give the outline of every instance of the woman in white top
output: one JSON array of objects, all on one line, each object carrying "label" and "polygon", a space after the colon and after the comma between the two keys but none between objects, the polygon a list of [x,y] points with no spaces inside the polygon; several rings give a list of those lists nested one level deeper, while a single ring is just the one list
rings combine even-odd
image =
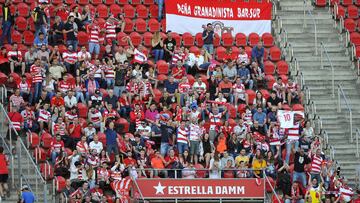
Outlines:
[{"label": "woman in white top", "polygon": [[190,53],[187,58],[186,61],[187,61],[185,65],[187,68],[188,73],[194,75],[199,71],[206,71],[210,65],[211,64],[210,61],[212,58],[212,57],[205,49],[201,49],[200,51],[200,55],[195,55],[194,53]]},{"label": "woman in white top", "polygon": [[305,124],[305,128],[304,128],[302,133],[304,137],[312,139],[315,135],[315,133],[313,127],[311,127],[311,125],[310,121],[306,121]]},{"label": "woman in white top", "polygon": [[218,152],[216,152],[211,154],[212,157],[210,161],[209,174],[209,178],[212,179],[220,179],[221,177],[221,170],[222,168]]},{"label": "woman in white top", "polygon": [[51,98],[55,95],[54,91],[55,93],[55,88],[54,83],[55,85],[55,80],[53,79],[51,74],[48,74],[42,84],[43,89],[46,90],[47,94],[47,98],[48,96],[50,99],[51,101]]}]

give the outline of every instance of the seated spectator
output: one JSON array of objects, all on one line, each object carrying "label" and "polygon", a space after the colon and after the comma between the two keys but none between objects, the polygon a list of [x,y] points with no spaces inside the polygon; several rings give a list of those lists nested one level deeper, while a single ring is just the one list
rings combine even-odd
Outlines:
[{"label": "seated spectator", "polygon": [[267,103],[267,108],[270,109],[273,107],[277,109],[281,109],[282,104],[282,100],[278,97],[275,91],[271,91],[270,97],[268,98]]},{"label": "seated spectator", "polygon": [[276,96],[281,99],[282,99],[284,103],[286,102],[285,99],[286,99],[285,95],[286,91],[286,87],[284,83],[282,82],[282,78],[280,77],[278,77],[276,81],[273,85],[272,90],[276,92]]},{"label": "seated spectator", "polygon": [[266,87],[265,80],[265,75],[263,71],[261,69],[256,62],[252,62],[251,64],[250,71],[252,81],[254,81],[254,86],[258,89],[262,87]]},{"label": "seated spectator", "polygon": [[152,37],[151,41],[152,47],[152,53],[154,56],[155,64],[158,60],[162,60],[164,57],[164,46],[163,39],[161,37],[160,32],[155,32]]},{"label": "seated spectator", "polygon": [[45,34],[41,32],[40,32],[38,36],[36,38],[35,36],[34,43],[34,47],[39,50],[40,50],[43,45],[45,46],[45,49],[47,49],[48,44],[47,37],[45,37]]},{"label": "seated spectator", "polygon": [[253,47],[251,54],[252,60],[252,61],[257,63],[262,70],[263,70],[264,53],[264,49],[263,45],[261,41],[259,41],[257,45]]},{"label": "seated spectator", "polygon": [[187,179],[195,179],[196,172],[194,167],[191,161],[187,166],[182,169],[182,178]]},{"label": "seated spectator", "polygon": [[238,76],[241,80],[244,85],[250,89],[253,89],[254,83],[254,82],[251,77],[249,69],[244,66],[242,66],[238,71]]},{"label": "seated spectator", "polygon": [[25,61],[26,69],[28,70],[35,61],[36,58],[38,58],[37,53],[35,47],[32,46],[25,54]]},{"label": "seated spectator", "polygon": [[174,77],[175,81],[179,82],[183,77],[187,75],[187,73],[185,67],[184,67],[182,62],[181,61],[177,61],[176,66],[172,68],[172,77]]},{"label": "seated spectator", "polygon": [[23,98],[20,94],[20,89],[15,89],[14,94],[10,96],[9,101],[11,103],[10,108],[10,112],[11,110],[11,109],[15,107],[17,109],[21,111],[24,107],[25,106],[25,102]]},{"label": "seated spectator", "polygon": [[223,76],[228,78],[231,81],[229,82],[235,83],[235,82],[237,78],[237,69],[235,65],[232,61],[229,61],[225,66],[225,68],[223,70]]},{"label": "seated spectator", "polygon": [[69,199],[71,194],[75,192],[74,188],[72,186],[71,188],[71,183],[70,179],[66,179],[65,186],[61,192],[60,195],[60,203],[65,203],[69,201],[71,200]]},{"label": "seated spectator", "polygon": [[256,152],[255,156],[254,156],[252,164],[253,174],[255,178],[259,178],[263,177],[262,169],[263,171],[266,168],[267,164],[267,163],[264,159],[262,154],[260,150],[258,149]]},{"label": "seated spectator", "polygon": [[21,51],[18,50],[18,46],[17,43],[13,42],[12,45],[11,51],[8,52],[7,55],[10,65],[10,69],[11,73],[15,72],[18,73],[25,74],[25,62],[23,61],[23,57]]},{"label": "seated spectator", "polygon": [[70,89],[67,93],[67,94],[64,98],[65,105],[66,109],[73,109],[71,108],[76,107],[78,102],[76,97],[74,96],[74,92],[71,90]]},{"label": "seated spectator", "polygon": [[152,170],[150,176],[151,178],[156,177],[160,175],[163,175],[166,179],[167,175],[167,170],[163,170],[165,169],[165,165],[166,161],[165,160],[161,155],[159,151],[157,151],[156,150],[155,155],[151,160],[151,165],[154,170]]}]

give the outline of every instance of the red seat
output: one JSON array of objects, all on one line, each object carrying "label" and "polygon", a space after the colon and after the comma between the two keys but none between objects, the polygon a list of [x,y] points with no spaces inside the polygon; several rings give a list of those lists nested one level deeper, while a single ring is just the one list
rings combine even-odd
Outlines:
[{"label": "red seat", "polygon": [[66,181],[64,177],[60,176],[56,176],[54,179],[54,184],[56,192],[61,193],[66,186]]},{"label": "red seat", "polygon": [[146,5],[153,5],[154,4],[154,0],[143,0],[143,4]]},{"label": "red seat", "polygon": [[359,59],[360,57],[360,46],[356,46],[355,51],[355,55],[356,59]]},{"label": "red seat", "polygon": [[18,4],[24,1],[22,0],[13,0],[12,3],[14,4]]},{"label": "red seat", "polygon": [[109,5],[107,6],[111,5],[109,6],[116,4],[116,0],[104,0],[104,4]]},{"label": "red seat", "polygon": [[130,125],[128,121],[127,120],[123,118],[119,118],[116,122],[118,124],[123,126],[123,133],[125,133],[129,132],[129,125]]},{"label": "red seat", "polygon": [[[276,184],[276,181],[272,180],[274,179],[270,177],[268,177],[269,182],[267,181],[265,181],[265,184],[266,192],[271,193],[272,191],[271,187],[270,186],[271,184],[272,188],[275,188]],[[270,185],[269,183],[270,181]]]},{"label": "red seat", "polygon": [[146,32],[147,31],[147,27],[146,22],[144,19],[140,18],[138,18],[137,20],[136,18],[135,27],[136,31],[142,33]]},{"label": "red seat", "polygon": [[46,153],[45,149],[44,149],[39,146],[35,148],[33,154],[33,155],[35,158],[36,163],[42,162],[46,161]]},{"label": "red seat", "polygon": [[360,33],[356,32],[352,32],[354,33],[350,33],[350,41],[356,45],[354,46],[359,46],[360,44]]},{"label": "red seat", "polygon": [[28,17],[27,24],[29,26],[29,30],[34,32],[35,30],[35,25],[33,20],[34,19],[30,17],[29,19]]},{"label": "red seat", "polygon": [[78,42],[80,46],[84,46],[88,44],[89,38],[89,37],[88,33],[84,32],[85,31],[80,31],[79,33],[78,31],[77,39],[78,37]]},{"label": "red seat", "polygon": [[257,45],[260,40],[260,38],[258,34],[256,33],[250,33],[248,39],[249,45],[252,47],[256,45]]},{"label": "red seat", "polygon": [[319,6],[323,7],[326,6],[327,0],[315,0],[315,5],[321,7]]},{"label": "red seat", "polygon": [[134,5],[140,5],[142,2],[142,0],[130,0],[131,4]]},{"label": "red seat", "polygon": [[164,32],[168,31],[166,29],[166,19],[162,19],[160,23],[161,25],[161,30]]},{"label": "red seat", "polygon": [[20,16],[16,18],[15,23],[16,26],[18,31],[23,31],[27,30],[27,22],[25,18]]},{"label": "red seat", "polygon": [[31,148],[35,148],[39,146],[40,144],[40,139],[38,135],[39,134],[37,134],[33,132],[29,132],[28,134],[27,132],[28,146]]},{"label": "red seat", "polygon": [[355,0],[355,4],[356,6],[360,6],[360,0]]},{"label": "red seat", "polygon": [[248,96],[248,100],[250,105],[254,104],[253,103],[253,101],[256,96],[256,95],[255,91],[254,91],[250,89],[249,89],[245,91],[247,92],[246,93]]},{"label": "red seat", "polygon": [[339,19],[341,18],[339,17],[345,18],[346,9],[342,6],[341,5],[337,5],[337,10],[335,11],[336,13],[336,18]]},{"label": "red seat", "polygon": [[89,0],[78,0],[78,4],[84,6],[88,4],[90,4]]},{"label": "red seat", "polygon": [[270,50],[270,60],[274,61],[278,61],[281,60],[281,51],[278,47],[274,46],[275,47],[271,47]]},{"label": "red seat", "polygon": [[136,32],[133,32],[129,35],[134,46],[137,46],[141,44],[142,42],[142,35],[140,35],[140,34]]},{"label": "red seat", "polygon": [[144,18],[144,19],[148,18],[148,14],[149,15],[147,7],[143,5],[137,5],[136,8],[137,17],[140,18]]},{"label": "red seat", "polygon": [[17,10],[18,16],[27,17],[29,16],[29,6],[25,3],[21,3],[17,4]]},{"label": "red seat", "polygon": [[196,178],[205,178],[207,173],[207,169],[205,169],[203,165],[199,164],[195,164],[194,167],[196,170]]},{"label": "red seat", "polygon": [[128,46],[128,42],[126,39],[125,41],[122,39],[128,35],[123,32],[119,32],[117,35],[117,41],[120,47],[121,46]]},{"label": "red seat", "polygon": [[237,110],[233,105],[229,104],[228,106],[227,104],[227,109],[229,113],[230,118],[235,119],[236,119],[237,115]]},{"label": "red seat", "polygon": [[149,31],[151,32],[155,32],[160,31],[160,25],[158,21],[156,21],[158,20],[153,18],[149,20],[148,23]]},{"label": "red seat", "polygon": [[107,6],[103,4],[99,4],[96,8],[98,15],[98,17],[103,18],[107,18],[109,14],[108,12],[108,8]]},{"label": "red seat", "polygon": [[61,0],[52,0],[52,2],[51,0],[52,4],[56,5],[61,4],[64,2]]},{"label": "red seat", "polygon": [[235,42],[236,46],[246,46],[247,44],[247,39],[245,34],[243,33],[237,33],[235,36]]},{"label": "red seat", "polygon": [[265,61],[264,64],[264,73],[267,75],[273,75],[275,72],[275,67],[274,63],[273,63],[270,61]]},{"label": "red seat", "polygon": [[167,61],[162,60],[158,60],[160,61],[157,61],[156,65],[157,73],[160,74],[168,75],[169,69],[169,65],[165,62]]},{"label": "red seat", "polygon": [[280,75],[288,75],[289,69],[288,63],[286,61],[280,60],[282,61],[278,61],[276,65],[277,67],[277,73]]},{"label": "red seat", "polygon": [[183,45],[186,47],[189,47],[194,45],[194,37],[190,34],[192,33],[185,32],[182,36],[183,41]]},{"label": "red seat", "polygon": [[163,81],[167,80],[168,77],[166,75],[162,74],[161,74],[157,76],[157,80],[159,81]]},{"label": "red seat", "polygon": [[266,100],[270,97],[270,95],[269,91],[265,89],[261,89],[260,91],[263,96]]},{"label": "red seat", "polygon": [[188,74],[187,77],[189,84],[192,85],[194,84],[195,80],[194,76],[193,76],[190,74]]},{"label": "red seat", "polygon": [[16,42],[17,44],[21,44],[22,42],[22,34],[19,32],[15,30],[14,29],[11,33],[12,42]]},{"label": "red seat", "polygon": [[52,165],[51,165],[47,162],[43,163],[41,163],[40,166],[40,171],[45,180],[50,180],[54,178],[54,169]]},{"label": "red seat", "polygon": [[219,35],[217,34],[215,34],[214,37],[213,43],[214,47],[216,47],[220,46],[220,43],[221,39]]},{"label": "red seat", "polygon": [[152,5],[150,5],[149,10],[151,19],[152,18],[158,18],[158,6],[154,4]]},{"label": "red seat", "polygon": [[195,40],[196,44],[198,47],[202,47],[204,43],[202,37],[202,33],[197,33],[195,36]]},{"label": "red seat", "polygon": [[192,53],[194,53],[196,55],[200,55],[200,50],[197,46],[193,46],[189,48],[189,52]]},{"label": "red seat", "polygon": [[353,0],[342,0],[342,5],[344,6],[348,6],[353,5]]},{"label": "red seat", "polygon": [[151,41],[153,36],[153,34],[149,32],[145,32],[143,35],[144,39],[143,38],[144,42],[144,46],[149,47],[153,46],[152,45]]},{"label": "red seat", "polygon": [[[37,2],[36,0],[24,0],[25,3],[30,4]],[[54,4],[54,3],[53,2],[53,4]]]},{"label": "red seat", "polygon": [[222,33],[221,40],[222,38],[222,43],[224,47],[231,47],[233,45],[234,41],[234,40],[231,33],[224,33],[223,35]]},{"label": "red seat", "polygon": [[262,39],[264,47],[272,47],[274,44],[274,39],[271,33],[265,33],[262,35]]},{"label": "red seat", "polygon": [[[265,79],[267,83],[267,89],[272,89],[274,82],[275,84],[275,80],[274,76],[271,75],[267,75],[266,74]],[[249,101],[251,101],[250,99]]]},{"label": "red seat", "polygon": [[340,0],[330,0],[331,7],[332,6],[334,6],[336,4],[340,4]]},{"label": "red seat", "polygon": [[72,5],[76,3],[76,0],[65,0],[65,2],[64,0],[65,4]]},{"label": "red seat", "polygon": [[234,178],[235,176],[234,175],[234,171],[232,170],[224,170],[223,177],[226,178]]},{"label": "red seat", "polygon": [[129,33],[134,31],[134,22],[129,18],[125,18],[125,23],[124,32]]},{"label": "red seat", "polygon": [[181,37],[178,33],[174,32],[171,32],[171,35],[173,39],[175,39],[177,47],[178,46],[182,45],[181,44]]},{"label": "red seat", "polygon": [[299,104],[294,104],[292,108],[294,112],[295,111],[304,111],[304,109],[303,105]]},{"label": "red seat", "polygon": [[279,76],[282,80],[283,83],[286,84],[288,83],[288,79],[287,75],[279,75]]},{"label": "red seat", "polygon": [[124,12],[124,16],[127,18],[135,18],[135,8],[132,6],[128,4],[126,5],[124,5],[123,12]]},{"label": "red seat", "polygon": [[[119,5],[115,4],[111,4],[110,7],[110,13],[114,15],[114,16],[118,16],[118,14],[122,13],[122,9]],[[106,3],[106,0],[105,3],[106,5],[110,5]]]},{"label": "red seat", "polygon": [[104,133],[100,132],[98,132],[97,135],[99,139],[100,142],[105,146],[106,146],[106,135]]},{"label": "red seat", "polygon": [[344,27],[347,31],[351,32],[355,32],[356,28],[357,25],[355,20],[353,19],[348,19],[350,18],[344,20]]},{"label": "red seat", "polygon": [[79,114],[79,117],[86,119],[87,119],[88,108],[86,104],[82,103],[78,103],[77,106]]},{"label": "red seat", "polygon": [[24,44],[29,46],[33,44],[34,40],[34,36],[33,32],[29,31],[24,31],[23,34],[24,40]]},{"label": "red seat", "polygon": [[223,47],[217,47],[215,53],[215,54],[217,58],[217,60],[221,60],[220,61],[224,60],[226,52],[226,49]]},{"label": "red seat", "polygon": [[94,5],[95,6],[103,3],[102,0],[91,0],[93,6]]},{"label": "red seat", "polygon": [[349,5],[351,6],[348,6],[347,12],[348,16],[347,17],[351,19],[357,19],[359,15],[358,8],[358,7],[354,5]]},{"label": "red seat", "polygon": [[130,2],[127,0],[117,0],[118,3],[122,5],[128,4]]},{"label": "red seat", "polygon": [[154,87],[153,91],[155,95],[155,99],[154,97],[155,102],[159,103],[157,102],[159,102],[161,97],[162,97],[162,93],[159,89],[155,89]]},{"label": "red seat", "polygon": [[43,132],[41,135],[41,143],[42,147],[46,149],[51,148],[51,143],[53,139],[53,137],[51,136],[52,135],[46,132]]}]

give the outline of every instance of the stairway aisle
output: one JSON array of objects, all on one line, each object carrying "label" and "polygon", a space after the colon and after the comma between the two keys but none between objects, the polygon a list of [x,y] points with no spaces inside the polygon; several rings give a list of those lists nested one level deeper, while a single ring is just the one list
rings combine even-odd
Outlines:
[{"label": "stairway aisle", "polygon": [[[350,183],[354,184],[355,174],[355,168],[359,166],[360,159],[355,157],[356,147],[356,143],[350,143],[349,126],[345,121],[348,117],[345,109],[340,113],[337,112],[337,85],[342,84],[344,91],[352,105],[353,115],[354,127],[360,127],[360,96],[359,88],[356,82],[356,73],[351,67],[350,57],[345,54],[344,42],[341,41],[338,32],[333,26],[334,22],[327,8],[315,8],[310,5],[306,5],[310,9],[317,25],[318,41],[318,55],[315,54],[315,35],[313,21],[309,15],[305,16],[307,27],[303,28],[304,17],[303,14],[303,2],[296,0],[282,0],[280,3],[280,8],[278,15],[282,21],[283,28],[288,32],[288,41],[294,49],[294,56],[299,63],[300,70],[304,76],[306,86],[310,89],[311,95],[311,100],[315,102],[318,115],[322,118],[323,127],[327,132],[329,136],[329,144],[333,146],[335,150],[335,158],[341,166],[341,174],[349,179]],[[335,97],[332,97],[331,80],[331,67],[324,56],[324,68],[321,70],[320,53],[320,41],[326,47],[333,64],[335,72]]]}]

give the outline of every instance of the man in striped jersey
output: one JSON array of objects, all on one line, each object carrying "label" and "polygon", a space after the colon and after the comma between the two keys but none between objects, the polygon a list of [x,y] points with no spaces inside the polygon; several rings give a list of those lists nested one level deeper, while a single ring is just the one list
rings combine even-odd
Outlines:
[{"label": "man in striped jersey", "polygon": [[10,139],[10,135],[13,141],[17,139],[17,134],[19,135],[20,132],[23,127],[23,124],[24,120],[22,116],[18,111],[18,108],[15,106],[14,105],[11,109],[11,112],[8,113],[8,116],[10,120],[9,127],[7,134],[7,139]]},{"label": "man in striped jersey", "polygon": [[10,63],[10,67],[11,73],[15,72],[20,73],[21,70],[21,74],[24,74],[25,72],[25,62],[23,61],[23,57],[21,52],[18,50],[18,46],[17,43],[12,43],[12,50],[7,53],[8,59]]},{"label": "man in striped jersey", "polygon": [[95,54],[95,59],[97,59],[100,52],[99,37],[100,33],[100,29],[97,21],[93,21],[95,22],[88,27],[88,32],[90,36],[89,37],[89,51],[90,55]]},{"label": "man in striped jersey", "polygon": [[190,133],[189,129],[186,125],[186,123],[183,119],[180,124],[177,130],[176,137],[177,138],[172,140],[176,140],[177,144],[177,149],[179,154],[184,154],[182,153],[186,150],[189,150],[189,139]]}]

